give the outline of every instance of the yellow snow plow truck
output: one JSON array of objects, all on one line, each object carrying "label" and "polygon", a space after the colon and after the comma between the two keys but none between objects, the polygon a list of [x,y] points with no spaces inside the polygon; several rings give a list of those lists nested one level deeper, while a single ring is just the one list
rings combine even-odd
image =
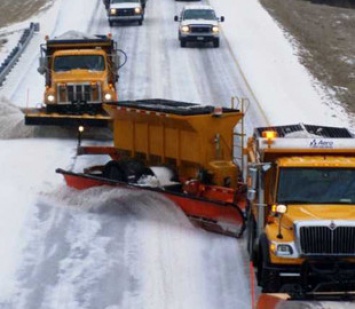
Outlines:
[{"label": "yellow snow plow truck", "polygon": [[110,118],[102,107],[104,103],[117,101],[117,89],[116,85],[118,78],[119,61],[118,52],[122,53],[126,56],[123,51],[117,49],[115,41],[110,36],[96,35],[88,35],[74,31],[69,31],[60,36],[48,40],[40,46],[41,53],[39,71],[45,78],[45,86],[43,104],[38,108],[29,108],[25,110],[25,125],[32,125],[91,126],[107,126]]},{"label": "yellow snow plow truck", "polygon": [[246,150],[249,163],[248,170],[248,196],[251,204],[247,212],[247,240],[250,257],[256,269],[257,279],[263,293],[277,293],[281,292],[297,294],[355,291],[355,139],[352,133],[345,128],[299,124],[283,126],[256,128],[253,136],[249,138]]}]

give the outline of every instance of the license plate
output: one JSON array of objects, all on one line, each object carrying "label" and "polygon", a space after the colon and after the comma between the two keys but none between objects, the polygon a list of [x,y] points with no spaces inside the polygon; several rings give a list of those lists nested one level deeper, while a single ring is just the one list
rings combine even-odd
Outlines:
[{"label": "license plate", "polygon": [[202,41],[204,40],[204,37],[197,37],[197,40]]}]

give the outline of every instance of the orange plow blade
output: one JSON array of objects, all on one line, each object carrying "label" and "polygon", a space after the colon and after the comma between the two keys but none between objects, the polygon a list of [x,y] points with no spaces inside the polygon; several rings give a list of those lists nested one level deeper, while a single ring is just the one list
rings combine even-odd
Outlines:
[{"label": "orange plow blade", "polygon": [[170,191],[166,188],[144,187],[137,185],[108,179],[93,175],[81,173],[74,173],[60,169],[55,171],[63,175],[68,186],[80,190],[87,189],[91,187],[107,185],[119,187],[134,190],[143,190],[156,192],[163,195],[167,198],[175,203],[187,216],[193,223],[209,231],[229,236],[238,238],[242,235],[245,228],[245,221],[243,212],[237,205],[230,203],[199,197],[190,196],[180,192]]},{"label": "orange plow blade", "polygon": [[239,238],[242,234],[245,228],[244,216],[241,210],[237,205],[208,200],[203,198],[197,198],[180,194],[175,194],[162,192],[167,198],[171,200],[184,211],[185,214],[189,217],[192,222],[207,230],[229,236]]}]

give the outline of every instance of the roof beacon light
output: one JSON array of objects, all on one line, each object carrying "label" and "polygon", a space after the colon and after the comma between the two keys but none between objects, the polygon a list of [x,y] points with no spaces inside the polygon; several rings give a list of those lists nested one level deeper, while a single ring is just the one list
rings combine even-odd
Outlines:
[{"label": "roof beacon light", "polygon": [[266,139],[266,143],[267,143],[269,148],[270,148],[272,143],[273,143],[273,141],[277,136],[277,132],[272,130],[266,130],[262,132],[262,137]]},{"label": "roof beacon light", "polygon": [[218,117],[222,116],[223,110],[224,109],[220,106],[216,106],[214,107],[213,116]]},{"label": "roof beacon light", "polygon": [[267,138],[265,139],[271,140],[277,137],[277,132],[272,130],[267,130],[262,132],[262,137]]}]

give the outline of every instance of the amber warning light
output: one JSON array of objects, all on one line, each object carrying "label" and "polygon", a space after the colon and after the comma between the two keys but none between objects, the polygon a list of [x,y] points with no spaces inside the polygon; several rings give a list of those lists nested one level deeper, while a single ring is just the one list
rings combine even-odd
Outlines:
[{"label": "amber warning light", "polygon": [[262,137],[267,138],[265,139],[271,140],[277,137],[277,132],[270,130],[266,130],[268,131],[263,131],[262,133]]},{"label": "amber warning light", "polygon": [[277,136],[277,132],[272,130],[267,130],[262,132],[262,137],[265,138],[266,138],[266,143],[268,144],[268,148],[270,148],[272,143],[273,143],[273,141]]}]

